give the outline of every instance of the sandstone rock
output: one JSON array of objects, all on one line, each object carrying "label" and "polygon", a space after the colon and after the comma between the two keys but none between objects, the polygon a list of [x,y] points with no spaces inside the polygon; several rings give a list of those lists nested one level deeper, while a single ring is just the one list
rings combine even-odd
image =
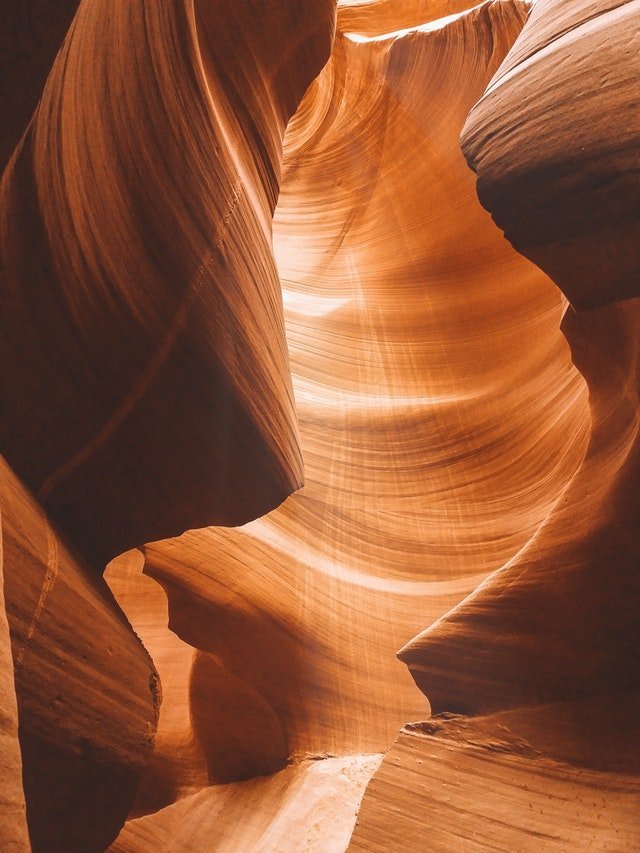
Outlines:
[{"label": "sandstone rock", "polygon": [[84,0],[50,75],[30,129],[4,175],[0,199],[3,214],[0,246],[4,275],[2,294],[2,449],[9,462],[74,544],[98,567],[129,547],[211,523],[242,524],[274,507],[301,484],[302,475],[282,318],[281,294],[271,248],[271,219],[277,196],[282,133],[304,90],[328,56],[335,12],[331,0],[318,0],[301,11],[286,4],[270,4],[257,16],[252,3],[141,4]]},{"label": "sandstone rock", "polygon": [[640,114],[637,108],[636,88],[640,67],[638,44],[638,2],[619,0],[537,0],[520,38],[469,117],[463,136],[463,147],[470,164],[478,173],[478,196],[515,247],[546,271],[576,307],[590,307],[640,295],[640,215],[638,211]]},{"label": "sandstone rock", "polygon": [[302,850],[312,853],[337,853],[347,847],[364,787],[380,761],[380,756],[348,756],[339,758],[319,757],[287,768],[271,776],[233,784],[209,787],[151,816],[130,821],[110,849],[111,853],[141,853],[152,850],[168,853],[178,850],[190,851],[209,850],[232,853],[242,850],[264,853],[297,853]]},{"label": "sandstone rock", "polygon": [[9,628],[5,611],[4,588],[4,564],[2,534],[2,522],[0,517],[0,766],[2,770],[0,777],[0,836],[4,848],[13,853],[30,850],[26,820],[26,810],[22,782],[22,761],[18,739],[18,712],[14,681],[14,667],[9,636]]},{"label": "sandstone rock", "polygon": [[2,120],[0,131],[0,172],[4,169],[27,126],[42,92],[44,83],[78,6],[80,0],[4,0],[0,33],[0,113]]},{"label": "sandstone rock", "polygon": [[[591,850],[622,851],[635,849],[640,841],[637,813],[640,782],[637,748],[634,762],[624,761],[627,741],[637,739],[638,694],[631,700],[618,696],[596,709],[579,706],[550,707],[471,719],[453,717],[405,726],[371,782],[364,797],[349,850],[385,851],[402,849],[412,853],[425,850],[444,851],[458,850],[583,851]],[[592,757],[594,743],[618,756],[618,766],[605,770],[566,759],[582,736]],[[557,757],[558,747],[565,749],[564,758]],[[619,722],[626,728],[615,732]]]},{"label": "sandstone rock", "polygon": [[[249,851],[341,853],[346,847],[370,776],[351,846],[355,850],[629,850],[638,847],[639,539],[638,464],[637,111],[634,107],[638,1],[510,0],[339,0],[230,0],[85,0],[53,6],[9,0],[1,105],[16,84],[0,154],[25,131],[0,185],[0,452],[0,500],[5,606],[0,599],[0,848],[47,851]],[[55,62],[52,57],[76,4],[78,12]],[[34,71],[19,80],[31,51]]]},{"label": "sandstone rock", "polygon": [[2,512],[4,594],[13,654],[23,777],[30,839],[34,851],[101,851],[114,839],[132,805],[139,774],[151,755],[161,693],[153,664],[103,581],[73,553],[5,462],[1,462],[0,501]]}]

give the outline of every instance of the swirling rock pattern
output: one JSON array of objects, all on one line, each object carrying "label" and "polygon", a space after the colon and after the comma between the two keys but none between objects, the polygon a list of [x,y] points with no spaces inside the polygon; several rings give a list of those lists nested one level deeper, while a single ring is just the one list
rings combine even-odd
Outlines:
[{"label": "swirling rock pattern", "polygon": [[[18,475],[2,464],[2,493],[5,591],[12,643],[30,840],[35,850],[102,850],[113,839],[130,807],[139,772],[152,747],[159,697],[155,670],[99,575],[107,560],[132,545],[206,523],[247,521],[275,506],[300,483],[302,475],[282,318],[281,294],[271,247],[271,218],[277,195],[282,134],[306,87],[328,57],[335,16],[333,2],[320,0],[301,9],[275,2],[257,12],[252,3],[136,3],[83,0],[54,64],[35,114],[3,177],[0,192],[2,450]],[[40,57],[44,69],[56,29],[48,32]],[[6,813],[15,817],[21,799],[7,795]],[[7,693],[7,726],[16,714]],[[226,49],[233,41],[243,46],[237,56]],[[28,92],[14,112],[19,122]],[[6,761],[16,770],[15,754],[7,752]]]},{"label": "swirling rock pattern", "polygon": [[[328,56],[335,12],[331,0],[318,0],[301,11],[287,4],[267,4],[258,16],[252,3],[136,3],[84,0],[54,65],[30,128],[4,176],[0,201],[3,213],[0,246],[4,276],[2,295],[2,452],[74,544],[99,568],[124,549],[210,523],[242,524],[274,507],[301,484],[302,475],[282,318],[281,294],[270,243],[284,128],[306,87]],[[229,54],[228,43],[237,43],[239,53]]]},{"label": "swirling rock pattern", "polygon": [[4,559],[2,533],[2,522],[0,518],[0,770],[0,837],[5,848],[10,851],[21,851],[29,848],[25,801],[22,782],[22,760],[18,738],[18,712],[14,679],[14,666],[11,651],[9,628],[5,610],[4,583]]},{"label": "swirling rock pattern", "polygon": [[483,584],[463,605],[405,647],[401,655],[436,709],[476,713],[524,704],[567,700],[622,691],[640,686],[640,631],[638,620],[640,545],[638,539],[639,505],[635,487],[638,477],[638,361],[640,346],[638,331],[638,299],[581,314],[569,314],[564,325],[576,363],[589,382],[592,417],[591,441],[585,459],[560,501],[524,552]]},{"label": "swirling rock pattern", "polygon": [[[427,710],[393,656],[417,626],[436,620],[528,541],[582,460],[589,424],[585,385],[572,364],[560,325],[565,303],[545,276],[510,250],[478,203],[457,139],[465,119],[521,27],[527,7],[518,3],[488,3],[458,18],[383,36],[339,32],[330,64],[312,85],[287,131],[281,195],[274,222],[274,245],[284,292],[285,318],[306,475],[305,488],[272,514],[239,530],[206,529],[145,546],[145,572],[163,585],[169,598],[169,626],[185,643],[181,648],[164,632],[164,607],[157,599],[153,618],[137,567],[117,560],[108,573],[113,590],[147,644],[172,695],[161,715],[156,752],[136,814],[207,786],[240,779],[312,755],[376,752],[388,747],[404,720],[424,717]],[[153,816],[128,824],[128,844],[137,830],[151,832]],[[189,663],[190,679],[176,670],[177,654]]]},{"label": "swirling rock pattern", "polygon": [[637,201],[640,190],[638,143],[640,122],[636,93],[640,64],[638,16],[640,5],[636,0],[536,0],[527,25],[512,52],[469,117],[463,137],[464,152],[478,175],[478,195],[514,246],[546,271],[577,307],[590,307],[640,295],[640,218]]},{"label": "swirling rock pattern", "polygon": [[23,777],[30,840],[33,850],[101,851],[113,840],[133,802],[138,776],[151,754],[160,698],[157,674],[147,654],[114,601],[105,582],[88,569],[58,535],[39,506],[3,461],[0,479],[0,503],[2,510],[4,593],[13,653]]},{"label": "swirling rock pattern", "polygon": [[[464,723],[474,740],[448,720],[429,731],[428,743],[415,732],[404,732],[383,765],[364,802],[362,831],[354,835],[354,850],[391,822],[380,795],[393,781],[397,763],[409,768],[417,754],[427,758],[414,788],[428,784],[443,746],[454,770],[446,780],[468,785],[469,742],[481,763],[505,764],[478,773],[490,779],[480,797],[484,815],[448,817],[441,825],[444,834],[456,832],[476,843],[485,836],[506,849],[534,844],[527,836],[536,831],[539,849],[634,849],[640,841],[635,812],[639,792],[640,764],[635,726],[638,710],[640,631],[637,614],[640,597],[640,504],[638,500],[639,334],[637,290],[635,176],[640,128],[631,113],[638,56],[630,50],[637,33],[638,7],[633,3],[558,3],[541,0],[482,99],[471,113],[463,134],[463,148],[478,174],[478,193],[514,245],[550,273],[578,311],[569,310],[562,325],[575,363],[588,384],[591,421],[589,445],[584,460],[559,501],[525,549],[485,581],[469,598],[399,652],[436,711],[459,711],[469,714],[500,713]],[[505,732],[531,757],[522,767],[534,775],[527,783],[511,781],[513,790],[527,788],[526,800],[516,799],[495,828],[491,813],[507,773],[514,770],[514,747]],[[438,800],[429,794],[404,812],[400,833],[410,849],[418,836],[413,812],[440,813]],[[601,121],[603,97],[620,132]],[[540,800],[540,818],[530,825],[530,809]],[[495,740],[485,740],[488,727]]]},{"label": "swirling rock pattern", "polygon": [[[112,850],[343,850],[368,777],[372,774],[351,847],[372,850],[496,846],[500,849],[636,848],[639,756],[623,742],[637,733],[638,687],[638,325],[636,185],[638,124],[634,103],[638,2],[490,0],[472,8],[465,0],[340,0],[264,0],[178,0],[174,3],[82,0],[34,114],[4,174],[0,191],[1,329],[0,498],[7,625],[0,620],[0,755],[4,764],[0,826],[15,849],[102,851],[130,815]],[[24,127],[62,28],[51,28],[0,142]],[[428,715],[428,701],[443,717],[405,727],[380,764],[401,725]],[[159,697],[156,672],[138,636],[161,674],[164,698],[151,760]],[[107,580],[130,625],[99,575],[108,561]],[[60,22],[73,3],[48,12]],[[13,53],[8,81],[22,60]]]},{"label": "swirling rock pattern", "polygon": [[[627,113],[624,104],[633,97],[625,61],[628,45],[638,33],[636,3],[560,4],[542,1],[466,124],[463,138],[466,152],[477,169],[479,194],[500,222],[508,221],[507,236],[521,229],[524,214],[531,241],[516,245],[545,268],[578,308],[604,302],[608,305],[587,313],[568,313],[564,325],[574,361],[589,384],[591,416],[590,444],[580,469],[528,548],[501,572],[494,575],[460,608],[410,643],[401,654],[436,709],[474,712],[623,691],[640,686],[638,602],[640,598],[640,542],[637,535],[640,512],[637,490],[640,404],[638,396],[638,300],[623,300],[634,291],[632,232],[638,222],[623,209],[633,194],[634,171],[628,172],[620,151],[636,158],[640,128],[631,120],[620,137],[584,115],[599,116],[601,94],[617,93],[616,115],[620,121]],[[547,86],[535,100],[526,95],[535,80],[550,79],[558,64],[567,70],[562,84],[578,103],[582,136],[573,134],[575,113],[568,120],[560,98],[553,110]],[[545,129],[526,155],[520,142],[544,121]],[[617,238],[598,231],[601,216],[620,225]],[[505,97],[518,93],[521,117],[506,108]],[[611,87],[592,86],[605,62]],[[587,57],[596,57],[589,82],[584,72]],[[617,252],[616,238],[628,240],[629,251]],[[560,258],[580,259],[570,270]],[[544,209],[534,207],[543,192],[547,200]],[[611,254],[596,261],[592,251]],[[582,263],[589,264],[589,275],[582,276]],[[499,177],[494,159],[500,149]]]}]

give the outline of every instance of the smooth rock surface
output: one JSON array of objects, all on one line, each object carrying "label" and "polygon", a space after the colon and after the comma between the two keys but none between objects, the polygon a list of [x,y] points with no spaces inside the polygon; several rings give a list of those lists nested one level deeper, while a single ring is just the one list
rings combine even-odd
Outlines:
[{"label": "smooth rock surface", "polygon": [[637,105],[637,82],[640,71],[640,2],[631,0],[536,0],[523,32],[480,101],[471,112],[463,133],[463,148],[472,167],[477,171],[479,197],[513,245],[548,273],[576,307],[591,307],[640,295],[640,214],[637,201],[640,193],[640,112]]},{"label": "smooth rock surface", "polygon": [[[17,38],[5,57],[0,106],[17,80],[0,146],[26,131],[0,186],[0,450],[9,458],[0,471],[5,610],[0,599],[0,847],[48,851],[248,851],[342,853],[363,800],[351,847],[369,850],[635,850],[638,837],[640,640],[639,372],[637,47],[640,0],[487,0],[339,0],[203,0],[84,0],[41,92],[70,5],[9,0],[6,31]],[[18,80],[33,47],[33,74]]]},{"label": "smooth rock surface", "polygon": [[[520,734],[518,717],[498,716],[491,718],[434,720],[405,727],[371,782],[364,797],[349,850],[374,851],[404,850],[414,853],[427,849],[437,851],[586,851],[627,851],[636,849],[640,841],[637,808],[640,795],[640,778],[637,763],[633,772],[607,772],[567,762],[534,746]],[[552,707],[540,719],[530,714],[528,735],[543,732],[555,715]],[[591,738],[598,738],[602,717],[591,730]]]},{"label": "smooth rock surface", "polygon": [[267,512],[302,484],[302,473],[282,316],[282,299],[271,246],[271,219],[277,196],[282,134],[305,89],[328,58],[335,14],[332,0],[318,0],[301,8],[279,3],[266,4],[258,15],[253,3],[135,3],[83,0],[51,73],[30,128],[5,173],[0,194],[0,255],[5,275],[0,301],[2,414],[0,437],[4,456],[77,548],[98,567],[127,548],[207,524],[240,524]]},{"label": "smooth rock surface", "polygon": [[18,738],[18,714],[14,678],[14,669],[4,597],[4,560],[2,536],[2,521],[0,515],[0,769],[0,836],[4,849],[13,853],[30,850],[26,818],[26,809],[22,783],[22,760]]},{"label": "smooth rock surface", "polygon": [[108,581],[157,663],[166,691],[156,750],[134,812],[135,816],[207,786],[273,771],[308,754],[372,753],[386,749],[406,720],[424,717],[429,710],[394,653],[417,629],[438,619],[527,543],[556,502],[584,456],[589,424],[585,383],[573,366],[559,325],[566,305],[546,277],[511,250],[476,200],[473,178],[458,147],[465,118],[521,27],[527,8],[520,3],[488,3],[452,21],[373,41],[339,34],[331,62],[311,87],[286,133],[282,190],[274,222],[274,244],[283,286],[286,327],[306,470],[306,487],[273,513],[238,530],[204,529],[145,546],[145,572],[163,585],[169,600],[169,634],[164,603],[142,577],[136,559],[112,563]]},{"label": "smooth rock surface", "polygon": [[117,834],[133,802],[139,774],[151,755],[160,699],[157,674],[151,660],[113,598],[106,584],[73,553],[4,461],[0,462],[0,505],[2,509],[4,596],[13,654],[23,781],[32,850],[44,853],[55,850],[83,853],[103,850]]},{"label": "smooth rock surface", "polygon": [[320,757],[291,766],[274,775],[238,783],[207,788],[149,817],[128,822],[120,837],[110,849],[110,853],[140,853],[152,849],[161,853],[209,851],[213,853],[236,853],[241,850],[256,853],[341,853],[347,847],[365,785],[380,762],[380,756]]}]

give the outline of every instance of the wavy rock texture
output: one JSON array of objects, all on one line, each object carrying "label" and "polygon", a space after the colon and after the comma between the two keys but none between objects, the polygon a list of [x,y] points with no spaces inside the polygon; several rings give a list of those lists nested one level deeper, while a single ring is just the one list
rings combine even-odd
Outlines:
[{"label": "wavy rock texture", "polygon": [[4,583],[4,560],[2,534],[2,520],[0,517],[0,770],[0,836],[4,848],[12,852],[28,850],[29,846],[25,801],[22,782],[22,761],[18,737],[18,714],[14,678],[14,666],[12,657],[8,623],[5,610]]},{"label": "wavy rock texture", "polygon": [[[169,598],[169,626],[185,643],[166,633],[164,604],[140,573],[140,557],[117,560],[109,570],[109,583],[159,666],[165,693],[155,756],[134,814],[141,814],[211,784],[213,802],[222,783],[273,770],[307,755],[337,755],[386,749],[405,720],[424,717],[427,709],[393,654],[418,627],[437,619],[528,542],[583,459],[589,422],[585,386],[572,364],[560,327],[564,301],[545,276],[511,250],[479,205],[457,140],[465,119],[521,27],[527,7],[518,3],[489,3],[453,20],[383,37],[338,33],[331,62],[311,87],[287,131],[282,189],[274,224],[274,244],[283,286],[286,328],[306,471],[305,488],[272,514],[239,530],[206,529],[146,546],[145,572],[162,584]],[[129,822],[121,843],[142,845],[155,817]]]},{"label": "wavy rock texture", "polygon": [[478,195],[515,247],[545,270],[577,307],[589,307],[640,295],[640,234],[638,148],[640,121],[636,93],[640,64],[638,19],[640,6],[637,0],[537,0],[526,28],[480,102],[471,113],[463,137],[464,151],[478,174]]},{"label": "wavy rock texture", "polygon": [[[469,721],[443,720],[421,730],[405,731],[387,756],[365,799],[352,849],[374,849],[390,826],[408,849],[421,849],[417,813],[442,817],[436,846],[455,833],[473,850],[493,844],[500,849],[635,849],[640,842],[636,813],[640,787],[640,757],[637,746],[640,628],[637,615],[640,598],[639,477],[639,300],[624,298],[636,293],[637,266],[633,234],[637,231],[633,163],[637,163],[638,125],[625,106],[633,100],[630,70],[638,60],[630,48],[637,35],[637,4],[605,3],[561,4],[542,0],[465,126],[462,145],[478,174],[478,193],[514,245],[547,270],[578,310],[568,312],[562,325],[575,363],[588,384],[591,425],[587,455],[558,502],[525,549],[486,581],[468,599],[409,643],[400,653],[436,711],[501,712]],[[393,811],[401,768],[413,775],[413,802]],[[482,807],[476,813],[458,793],[459,785],[468,794],[474,775],[483,782],[475,797]],[[432,791],[434,774],[444,771],[442,793]],[[613,125],[601,121],[604,96]]]},{"label": "wavy rock texture", "polygon": [[577,365],[589,383],[592,420],[590,444],[584,461],[558,504],[527,549],[501,571],[492,576],[463,605],[405,647],[401,655],[436,710],[454,710],[473,713],[539,702],[562,701],[640,687],[638,601],[640,597],[638,524],[640,520],[637,491],[639,403],[638,398],[639,314],[638,299],[583,314],[568,314],[565,327]]},{"label": "wavy rock texture", "polygon": [[[127,547],[211,522],[240,523],[266,512],[299,486],[302,474],[282,317],[281,293],[271,246],[271,221],[277,195],[284,128],[308,85],[328,57],[336,10],[330,0],[307,3],[304,10],[285,4],[219,3],[136,3],[83,0],[50,74],[35,114],[4,174],[0,191],[2,451],[18,475],[2,463],[1,494],[6,604],[11,632],[29,834],[34,850],[104,850],[122,825],[153,741],[159,697],[155,669],[99,575],[107,560]],[[36,89],[68,6],[43,11],[55,25],[47,33],[31,83]],[[9,794],[1,818],[14,820],[20,844],[19,797]],[[31,6],[10,10],[9,31],[33,11]],[[17,100],[14,118],[18,123],[32,92],[28,85]],[[16,715],[9,690],[5,709],[9,728]],[[24,56],[8,56],[13,75]],[[15,749],[4,757],[17,773]]]},{"label": "wavy rock texture", "polygon": [[47,76],[80,1],[78,0],[3,0],[2,19],[0,30],[0,113],[2,120],[0,127],[0,171],[4,170],[30,119],[40,97]]},{"label": "wavy rock texture", "polygon": [[[619,699],[596,709],[552,706],[541,713],[529,711],[470,719],[453,717],[405,727],[367,790],[348,850],[374,851],[405,850],[414,853],[428,849],[436,851],[556,851],[579,850],[624,851],[637,849],[640,838],[637,816],[640,787],[637,761],[631,769],[612,766],[605,771],[575,762],[576,729],[592,755],[594,742],[621,758],[637,731],[637,696],[631,713],[619,714]],[[557,756],[564,746],[572,759],[571,764]],[[618,724],[625,726],[615,737],[609,733]]]},{"label": "wavy rock texture", "polygon": [[116,835],[132,803],[140,771],[149,759],[157,720],[159,697],[157,674],[147,654],[110,594],[107,585],[83,564],[63,542],[42,511],[3,461],[0,486],[2,521],[4,592],[13,653],[24,788],[31,845],[34,850],[102,851]]},{"label": "wavy rock texture", "polygon": [[[575,478],[528,548],[501,572],[490,578],[462,607],[408,645],[401,653],[436,710],[481,711],[616,692],[640,686],[640,624],[638,620],[640,545],[637,534],[640,512],[637,490],[639,457],[638,300],[629,300],[585,313],[568,313],[564,326],[574,360],[589,385],[592,424],[588,452]],[[575,229],[592,210],[594,229],[600,216],[620,224],[621,235],[637,225],[617,207],[629,196],[623,181],[633,181],[615,152],[620,137],[607,130],[608,147],[602,148],[598,120],[584,121],[584,114],[599,116],[599,89],[583,100],[586,55],[597,57],[592,72],[597,75],[603,56],[609,64],[612,87],[622,100],[631,97],[624,46],[638,31],[632,27],[637,4],[586,4],[585,8],[541,2],[465,127],[465,146],[478,170],[480,196],[495,209],[498,222],[516,208],[525,207],[533,242],[522,249],[553,273],[556,282],[579,307],[596,302],[614,302],[629,292],[614,285],[614,279],[632,283],[627,266],[634,250],[618,253],[607,233],[586,232],[579,243],[566,242],[564,226],[574,214],[577,194],[582,198],[583,218],[570,226]],[[526,156],[518,142],[540,122],[548,92],[535,101],[526,95],[534,80],[549,79],[559,62],[566,72],[562,83],[578,102],[585,137],[573,137],[573,116],[564,127],[564,145],[542,134]],[[582,263],[588,256],[586,242],[614,252],[604,269],[592,258],[590,276],[576,282],[575,269],[567,270],[550,260],[559,239]],[[557,227],[550,238],[546,210],[527,207],[542,187],[554,206]],[[545,126],[559,132],[562,111],[546,102]],[[503,100],[515,85],[521,102],[522,123]],[[622,184],[614,191],[606,175],[618,168]],[[548,172],[538,173],[531,163],[548,160]],[[490,160],[500,148],[500,178]],[[616,100],[616,118],[627,114]],[[604,192],[599,204],[588,192]],[[561,184],[550,183],[547,176],[554,174]],[[532,189],[533,197],[522,191],[525,185]],[[529,158],[530,171],[520,161]],[[603,180],[593,181],[597,170]]]},{"label": "wavy rock texture", "polygon": [[4,272],[2,299],[2,452],[73,543],[98,567],[130,546],[212,523],[241,524],[273,508],[300,485],[302,475],[282,318],[281,295],[271,248],[271,217],[276,202],[283,130],[303,93],[328,56],[335,12],[331,0],[317,0],[301,9],[285,4],[215,3],[118,3],[84,0],[50,75],[34,119],[2,182],[0,250]]},{"label": "wavy rock texture", "polygon": [[154,815],[129,822],[111,849],[112,853],[142,853],[151,849],[167,853],[178,850],[215,850],[221,853],[235,853],[240,850],[286,853],[297,853],[302,850],[317,853],[345,850],[349,842],[363,790],[380,761],[380,756],[352,756],[301,762],[269,777],[209,788],[183,799]]},{"label": "wavy rock texture", "polygon": [[[35,850],[102,850],[113,840],[136,799],[112,850],[344,850],[367,782],[403,724],[434,710],[462,712],[404,728],[365,793],[352,849],[636,849],[640,759],[632,744],[638,725],[638,309],[637,290],[636,117],[633,107],[638,3],[537,1],[491,0],[471,9],[463,0],[340,1],[334,45],[335,3],[234,0],[131,3],[83,0],[0,188],[2,452],[0,487],[5,598],[14,662],[0,655],[0,754],[7,768],[0,822],[17,850],[26,846],[15,732],[17,710],[30,841]],[[5,135],[11,138],[48,65],[60,29],[51,28]],[[158,699],[156,673],[138,636],[161,673],[164,699],[150,763]],[[511,248],[479,203],[465,156],[476,171],[480,198],[521,255]],[[99,575],[108,560],[107,580],[130,625]]]}]

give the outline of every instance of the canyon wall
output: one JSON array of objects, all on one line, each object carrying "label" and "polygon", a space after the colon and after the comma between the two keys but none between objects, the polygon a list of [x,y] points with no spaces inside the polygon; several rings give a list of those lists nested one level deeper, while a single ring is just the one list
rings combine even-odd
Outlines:
[{"label": "canyon wall", "polygon": [[[11,8],[6,27],[17,38],[15,52],[7,54],[3,84],[16,89],[11,121],[25,123],[23,136],[6,168],[0,189],[1,443],[5,599],[11,637],[29,834],[33,849],[103,850],[115,836],[130,808],[141,768],[152,752],[161,693],[156,670],[101,577],[107,561],[126,549],[203,524],[244,522],[276,506],[303,481],[282,315],[282,298],[271,245],[271,219],[277,197],[283,132],[305,89],[329,56],[335,13],[332,2],[318,1],[302,11],[275,3],[257,16],[251,3],[137,3],[82,0],[41,93],[33,95],[63,37],[63,16],[71,17],[72,6]],[[41,38],[40,64],[26,80],[20,71],[31,43]],[[7,726],[16,725],[11,692],[7,693]],[[11,795],[8,807],[20,809],[21,796]],[[243,46],[236,56],[226,49],[234,40]],[[28,126],[24,113],[40,98]],[[14,748],[6,760],[18,772]],[[2,140],[11,145],[12,125]]]},{"label": "canyon wall", "polygon": [[[461,145],[477,176],[479,196],[513,246],[545,270],[572,303],[561,324],[575,364],[588,384],[591,427],[587,454],[557,503],[527,545],[462,603],[407,644],[399,653],[440,718],[432,724],[405,728],[386,757],[365,798],[351,849],[386,850],[390,831],[410,850],[419,850],[425,838],[444,850],[453,835],[472,850],[486,843],[507,849],[536,849],[634,849],[640,839],[636,816],[640,793],[637,717],[640,681],[639,579],[638,420],[639,303],[637,297],[637,168],[640,125],[632,94],[637,71],[638,6],[634,3],[564,3],[540,0],[506,59],[466,122]],[[438,832],[423,834],[421,822],[425,814],[441,815]],[[408,803],[396,788],[401,779],[411,793]]]},{"label": "canyon wall", "polygon": [[179,0],[175,3],[86,0],[52,6],[10,3],[0,98],[10,117],[0,137],[6,164],[0,188],[0,424],[3,605],[0,609],[0,755],[5,766],[0,821],[1,846],[14,850],[243,851],[633,849],[639,844],[639,668],[638,331],[637,185],[640,120],[633,94],[638,71],[639,0],[489,0],[477,5],[458,0],[314,0]]}]

